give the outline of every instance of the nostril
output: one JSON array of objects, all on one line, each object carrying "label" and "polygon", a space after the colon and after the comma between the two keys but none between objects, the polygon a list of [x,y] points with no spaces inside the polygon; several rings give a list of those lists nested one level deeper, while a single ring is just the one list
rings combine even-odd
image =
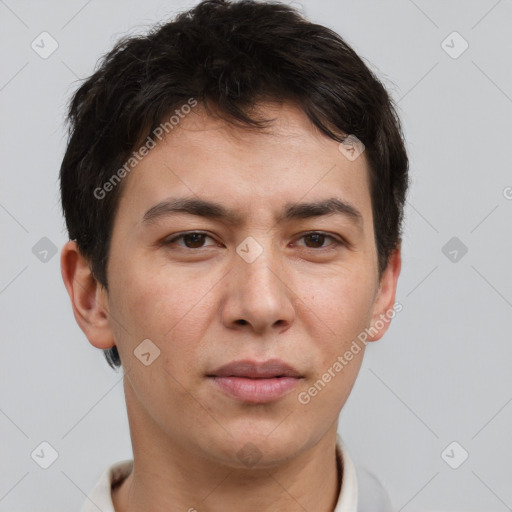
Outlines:
[{"label": "nostril", "polygon": [[248,322],[242,319],[240,319],[235,322],[240,325],[244,325]]}]

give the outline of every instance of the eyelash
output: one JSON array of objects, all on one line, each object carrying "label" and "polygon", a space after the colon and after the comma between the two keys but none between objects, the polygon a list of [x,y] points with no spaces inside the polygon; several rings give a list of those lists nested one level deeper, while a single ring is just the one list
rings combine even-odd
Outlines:
[{"label": "eyelash", "polygon": [[[340,246],[347,245],[344,241],[338,239],[333,236],[323,232],[319,231],[313,231],[303,234],[299,239],[312,235],[320,235],[326,238],[332,239],[334,243],[331,243],[329,246],[316,248],[305,247],[306,249],[310,249],[315,251],[322,250],[332,250]],[[193,234],[205,235],[205,236],[213,239],[213,237],[208,234],[204,232],[198,231],[193,231],[189,232],[183,233],[169,240],[164,241],[164,245],[170,245],[178,240],[183,238],[188,235],[195,235]],[[205,247],[191,248],[180,246],[181,248],[186,249],[192,251],[196,251]]]}]

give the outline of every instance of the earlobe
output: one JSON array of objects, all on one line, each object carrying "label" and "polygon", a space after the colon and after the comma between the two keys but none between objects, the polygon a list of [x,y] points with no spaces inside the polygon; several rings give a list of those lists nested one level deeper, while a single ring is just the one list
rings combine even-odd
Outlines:
[{"label": "earlobe", "polygon": [[369,328],[370,334],[367,341],[377,341],[384,335],[397,311],[402,310],[395,307],[396,303],[395,300],[397,283],[401,268],[401,245],[399,244],[395,250],[390,254],[387,266],[381,277],[373,312],[371,327]]},{"label": "earlobe", "polygon": [[115,343],[114,337],[109,325],[108,312],[102,300],[103,289],[91,272],[88,262],[81,254],[75,241],[69,241],[63,247],[61,253],[61,272],[64,283],[71,301],[74,315],[78,324],[87,337],[90,343],[97,348],[106,349],[113,347]]}]

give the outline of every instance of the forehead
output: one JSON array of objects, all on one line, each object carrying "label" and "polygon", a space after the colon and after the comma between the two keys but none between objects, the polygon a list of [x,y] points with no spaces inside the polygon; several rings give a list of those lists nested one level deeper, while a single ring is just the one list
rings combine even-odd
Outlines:
[{"label": "forehead", "polygon": [[354,161],[349,160],[339,149],[339,144],[320,132],[300,109],[290,104],[265,104],[258,107],[258,114],[273,120],[266,130],[257,130],[240,127],[208,114],[199,105],[188,114],[180,118],[179,123],[138,163],[127,177],[121,199],[120,210],[129,206],[132,214],[136,212],[139,222],[147,209],[169,197],[184,196],[219,200],[232,206],[232,210],[260,213],[268,211],[275,216],[278,212],[273,206],[277,203],[288,204],[296,201],[317,200],[335,197],[357,206],[364,216],[371,214],[367,163],[364,153]]}]

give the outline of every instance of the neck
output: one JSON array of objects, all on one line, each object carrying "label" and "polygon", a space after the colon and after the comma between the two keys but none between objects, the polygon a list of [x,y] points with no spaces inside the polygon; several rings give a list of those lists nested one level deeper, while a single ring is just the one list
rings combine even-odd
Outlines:
[{"label": "neck", "polygon": [[317,512],[333,512],[337,502],[341,483],[336,456],[336,442],[337,420],[319,441],[309,448],[283,462],[260,469],[231,467],[187,448],[182,443],[174,441],[139,411],[127,394],[127,402],[134,459],[133,471],[120,486],[111,491],[115,512],[134,512],[147,509],[153,512],[196,511],[218,512],[233,509],[241,512],[258,510],[264,512],[315,510]]}]

